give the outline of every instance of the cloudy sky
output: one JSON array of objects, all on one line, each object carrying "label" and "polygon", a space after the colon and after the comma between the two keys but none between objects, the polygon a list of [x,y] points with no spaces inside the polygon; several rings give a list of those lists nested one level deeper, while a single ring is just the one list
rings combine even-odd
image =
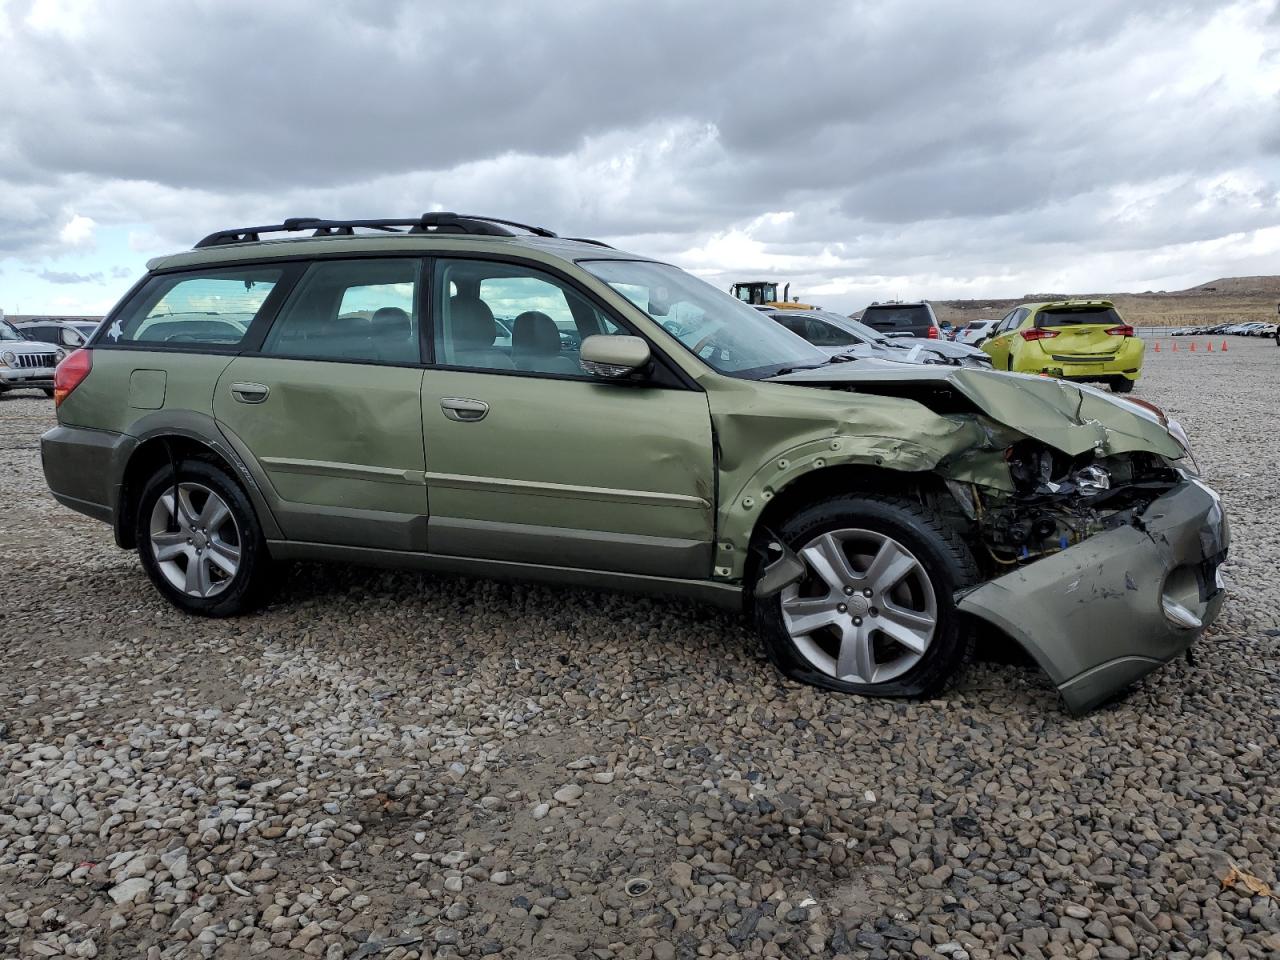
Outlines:
[{"label": "cloudy sky", "polygon": [[1280,14],[1274,2],[843,2],[472,2],[177,0],[0,0],[0,308],[13,312],[102,312],[139,276],[148,257],[188,246],[210,230],[295,216],[405,216],[436,209],[492,214],[604,240],[690,268],[718,284],[749,278],[779,279],[825,306],[854,310],[873,299],[1176,289],[1221,276],[1280,273]]}]

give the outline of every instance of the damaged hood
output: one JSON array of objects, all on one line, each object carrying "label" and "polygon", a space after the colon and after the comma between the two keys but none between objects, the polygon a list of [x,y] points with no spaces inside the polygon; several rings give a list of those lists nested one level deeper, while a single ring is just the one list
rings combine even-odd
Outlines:
[{"label": "damaged hood", "polygon": [[969,400],[989,418],[1075,457],[1092,449],[1106,455],[1145,450],[1178,460],[1186,453],[1155,414],[1097,389],[1052,378],[963,367],[853,362],[797,371],[773,378],[770,382],[819,387],[846,387],[857,392],[875,394],[892,387],[893,395],[911,394],[903,387],[919,386],[922,391],[944,384]]}]

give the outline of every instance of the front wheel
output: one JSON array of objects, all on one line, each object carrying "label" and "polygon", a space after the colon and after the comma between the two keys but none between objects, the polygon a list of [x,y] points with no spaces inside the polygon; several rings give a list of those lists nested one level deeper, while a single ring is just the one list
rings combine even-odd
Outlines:
[{"label": "front wheel", "polygon": [[980,574],[965,542],[943,521],[913,501],[890,497],[849,495],[821,501],[795,514],[778,529],[778,534],[805,563],[805,577],[756,605],[756,621],[771,659],[785,674],[807,683],[842,692],[874,696],[922,698],[939,693],[958,673],[972,653],[973,633],[954,605],[955,590],[979,581]]},{"label": "front wheel", "polygon": [[252,507],[240,486],[219,466],[199,459],[179,463],[177,479],[168,465],[155,472],[144,488],[137,509],[135,534],[141,563],[158,590],[173,604],[188,613],[214,617],[231,616],[253,608],[263,596],[270,577],[270,559],[262,532]]},{"label": "front wheel", "polygon": [[1132,391],[1134,382],[1123,376],[1112,377],[1110,384],[1113,393],[1128,393]]}]

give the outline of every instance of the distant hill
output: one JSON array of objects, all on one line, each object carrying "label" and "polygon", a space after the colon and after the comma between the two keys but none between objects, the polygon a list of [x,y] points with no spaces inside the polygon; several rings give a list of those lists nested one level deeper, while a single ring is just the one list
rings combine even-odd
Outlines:
[{"label": "distant hill", "polygon": [[1128,322],[1146,326],[1174,326],[1209,323],[1272,320],[1277,316],[1277,304],[1280,300],[1280,276],[1224,277],[1180,291],[1148,291],[1141,293],[1054,292],[1028,294],[1018,298],[950,300],[931,301],[940,320],[962,323],[975,319],[1000,318],[1020,303],[1076,298],[1111,299]]},{"label": "distant hill", "polygon": [[1280,276],[1224,277],[1180,292],[1188,294],[1210,293],[1233,294],[1260,294],[1280,298]]}]

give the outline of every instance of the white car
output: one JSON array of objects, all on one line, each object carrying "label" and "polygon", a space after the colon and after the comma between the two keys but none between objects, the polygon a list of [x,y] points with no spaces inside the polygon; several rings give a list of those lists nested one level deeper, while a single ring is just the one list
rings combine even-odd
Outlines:
[{"label": "white car", "polygon": [[971,321],[959,330],[954,338],[955,342],[967,344],[976,347],[989,338],[999,321],[995,319],[983,319]]},{"label": "white car", "polygon": [[0,319],[0,394],[13,389],[41,389],[49,396],[53,396],[54,386],[54,368],[66,353],[62,348],[26,339],[7,321]]}]

